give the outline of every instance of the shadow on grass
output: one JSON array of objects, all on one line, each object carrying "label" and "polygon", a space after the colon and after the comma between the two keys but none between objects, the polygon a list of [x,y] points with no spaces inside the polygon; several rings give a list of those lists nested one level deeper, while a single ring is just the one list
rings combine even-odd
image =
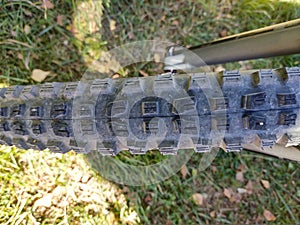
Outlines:
[{"label": "shadow on grass", "polygon": [[[198,172],[198,164],[202,156],[195,154],[187,164],[187,171],[182,171],[160,183],[141,187],[129,187],[121,185],[129,200],[135,203],[137,210],[144,224],[251,224],[268,222],[264,215],[265,210],[271,211],[276,217],[276,223],[298,223],[299,219],[297,215],[299,196],[298,190],[299,182],[299,164],[280,160],[245,152],[241,154],[225,154],[221,152],[207,171]],[[107,45],[111,48],[124,43],[138,40],[159,38],[179,43],[183,45],[196,45],[217,38],[225,33],[228,35],[285,21],[296,18],[300,16],[300,9],[297,2],[267,1],[241,1],[217,3],[217,1],[182,2],[170,3],[155,1],[151,4],[147,2],[133,1],[125,7],[120,1],[111,1],[111,7],[105,12],[104,19],[108,25],[111,20],[116,21],[116,30],[110,30],[109,26],[104,26],[103,38],[107,40]],[[131,165],[140,165],[152,162],[153,156],[131,156],[126,153],[122,153],[118,157],[121,163],[127,163]],[[269,61],[265,59],[261,66],[276,67],[283,66],[294,66],[299,56],[291,57],[278,57]],[[112,175],[115,171],[113,167],[104,169],[94,152],[86,157],[95,170],[111,170]],[[203,204],[197,205],[193,199],[195,193],[201,194],[203,198]],[[266,189],[262,184],[261,180],[268,180],[272,186]],[[159,155],[155,155],[154,163],[163,158]],[[263,62],[259,60],[253,62],[252,66]],[[132,177],[133,181],[138,177]],[[230,194],[226,195],[229,189]]]}]

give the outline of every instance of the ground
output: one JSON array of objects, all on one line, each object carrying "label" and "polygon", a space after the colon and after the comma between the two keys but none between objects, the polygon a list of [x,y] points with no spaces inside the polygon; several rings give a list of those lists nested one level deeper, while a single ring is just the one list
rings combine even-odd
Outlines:
[{"label": "ground", "polygon": [[[300,224],[300,167],[298,163],[281,160],[246,152],[227,154],[220,152],[209,168],[204,171],[199,170],[200,154],[195,154],[189,162],[176,174],[164,182],[143,187],[131,187],[112,183],[100,177],[98,171],[93,169],[83,155],[76,155],[71,152],[65,155],[55,154],[48,152],[26,151],[10,147],[2,146],[0,150],[0,177],[1,181],[0,198],[0,224],[196,224]],[[48,74],[42,82],[53,81],[78,81],[89,65],[103,51],[125,43],[142,40],[167,40],[186,46],[193,46],[224,36],[300,17],[300,4],[296,1],[249,0],[237,1],[222,0],[204,1],[142,1],[134,0],[130,2],[113,0],[102,2],[64,0],[60,1],[41,0],[17,1],[0,1],[0,77],[2,85],[29,84],[37,83],[31,76],[34,70],[42,70]],[[300,55],[219,65],[211,69],[273,68],[299,65]],[[132,164],[150,164],[165,158],[155,153],[144,156],[132,156],[123,152],[117,159]],[[154,75],[162,70],[161,65],[142,64],[130,69],[122,75],[135,76]],[[83,13],[88,8],[93,12],[87,15]],[[95,22],[91,17],[100,19]]]}]

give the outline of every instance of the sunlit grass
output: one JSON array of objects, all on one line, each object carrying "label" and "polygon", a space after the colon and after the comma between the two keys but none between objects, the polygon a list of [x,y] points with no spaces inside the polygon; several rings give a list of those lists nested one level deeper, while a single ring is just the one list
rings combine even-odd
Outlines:
[{"label": "sunlit grass", "polygon": [[47,224],[81,224],[85,223],[94,224],[101,224],[124,223],[134,224],[140,221],[132,206],[128,204],[120,189],[113,184],[106,181],[98,177],[89,167],[85,162],[82,155],[77,155],[71,152],[64,155],[58,154],[54,154],[48,151],[39,152],[30,150],[24,151],[11,147],[0,146],[0,179],[1,183],[0,196],[0,224],[34,224],[38,223]]}]

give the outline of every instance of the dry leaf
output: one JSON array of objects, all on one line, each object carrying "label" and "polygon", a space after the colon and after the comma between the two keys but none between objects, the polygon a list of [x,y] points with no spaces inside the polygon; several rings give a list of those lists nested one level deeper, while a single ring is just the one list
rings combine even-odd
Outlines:
[{"label": "dry leaf", "polygon": [[269,181],[265,180],[261,180],[261,182],[263,186],[265,189],[269,189],[270,188],[270,184]]},{"label": "dry leaf", "polygon": [[181,173],[183,178],[185,179],[188,173],[189,173],[187,168],[186,165],[183,165],[180,171],[180,173]]},{"label": "dry leaf", "polygon": [[116,21],[114,20],[110,20],[110,30],[113,31],[116,29]]},{"label": "dry leaf", "polygon": [[220,148],[224,151],[227,152],[226,145],[225,141],[223,140],[221,140],[219,147]]},{"label": "dry leaf", "polygon": [[250,180],[246,183],[248,184],[244,187],[249,190],[253,190],[253,184],[251,180]]},{"label": "dry leaf", "polygon": [[24,32],[27,36],[31,31],[31,29],[29,25],[25,25],[24,28]]},{"label": "dry leaf", "polygon": [[216,166],[211,166],[211,168],[214,174],[215,173],[218,171],[218,170]]},{"label": "dry leaf", "polygon": [[261,215],[258,215],[255,219],[254,217],[255,224],[262,224],[262,223],[264,219]]},{"label": "dry leaf", "polygon": [[176,26],[180,25],[179,24],[178,20],[174,20],[173,22],[172,20],[172,25]]},{"label": "dry leaf", "polygon": [[18,59],[23,60],[24,58],[22,54],[20,53],[18,53],[17,56]]},{"label": "dry leaf", "polygon": [[214,69],[215,72],[221,72],[225,70],[225,68],[223,66],[219,65],[220,66],[216,66]]},{"label": "dry leaf", "polygon": [[243,182],[244,182],[244,179],[243,172],[237,172],[236,175],[236,180]]},{"label": "dry leaf", "polygon": [[216,211],[212,210],[214,211],[212,211],[209,213],[212,218],[215,218],[216,216]]},{"label": "dry leaf", "polygon": [[243,188],[237,188],[238,193],[243,194],[247,193],[247,190]]},{"label": "dry leaf", "polygon": [[56,19],[57,23],[59,26],[63,26],[63,22],[64,16],[62,15],[58,15]]},{"label": "dry leaf", "polygon": [[219,34],[220,37],[226,37],[227,35],[227,30],[225,29],[223,29]]},{"label": "dry leaf", "polygon": [[53,9],[54,8],[54,4],[49,0],[42,0],[42,8],[47,9]]},{"label": "dry leaf", "polygon": [[121,75],[118,73],[114,73],[111,77],[112,79],[116,79],[121,78]]},{"label": "dry leaf", "polygon": [[[29,66],[30,58],[30,54],[31,56],[30,52],[29,52],[26,57],[24,61],[25,68],[28,70],[30,70]],[[34,58],[34,55],[33,56]]]},{"label": "dry leaf", "polygon": [[38,82],[42,82],[50,73],[50,71],[45,71],[38,69],[34,69],[31,75],[31,77],[34,81]]},{"label": "dry leaf", "polygon": [[130,190],[126,185],[125,187],[124,185],[123,190],[122,192],[125,193],[129,193],[130,191]]},{"label": "dry leaf", "polygon": [[17,37],[17,32],[15,31],[11,31],[11,35],[14,37]]},{"label": "dry leaf", "polygon": [[129,39],[133,39],[134,37],[134,36],[133,32],[129,32],[128,35]]},{"label": "dry leaf", "polygon": [[159,54],[155,53],[154,56],[154,62],[157,63],[161,62],[161,58]]},{"label": "dry leaf", "polygon": [[192,195],[193,200],[196,205],[203,205],[203,198],[202,194],[198,193],[196,193]]},{"label": "dry leaf", "polygon": [[33,16],[31,11],[27,10],[23,8],[22,10],[26,16],[31,17]]},{"label": "dry leaf", "polygon": [[148,73],[143,70],[140,70],[139,73],[144,77],[148,77],[150,75]]},{"label": "dry leaf", "polygon": [[246,168],[247,167],[243,164],[240,164],[237,169],[242,172],[245,172]]},{"label": "dry leaf", "polygon": [[171,220],[167,220],[166,223],[166,225],[173,225],[173,222]]},{"label": "dry leaf", "polygon": [[144,198],[144,202],[148,204],[148,205],[152,205],[152,198],[150,194],[149,194]]},{"label": "dry leaf", "polygon": [[72,25],[68,25],[67,24],[66,29],[72,33],[73,35],[77,35],[79,32],[75,26],[71,24]]},{"label": "dry leaf", "polygon": [[275,221],[276,219],[276,217],[269,211],[265,209],[264,208],[264,213],[263,213],[266,220],[269,221]]},{"label": "dry leaf", "polygon": [[242,194],[240,193],[236,193],[238,194],[234,194],[230,199],[230,202],[237,202],[237,203],[241,201],[242,199]]},{"label": "dry leaf", "polygon": [[229,199],[232,197],[233,192],[231,188],[224,188],[223,194]]},{"label": "dry leaf", "polygon": [[52,204],[52,200],[53,196],[52,194],[48,194],[43,197],[37,200],[34,204],[34,208],[39,207],[50,207]]},{"label": "dry leaf", "polygon": [[252,194],[253,188],[253,184],[251,180],[250,179],[247,183],[247,185],[245,187],[248,193],[248,194]]}]

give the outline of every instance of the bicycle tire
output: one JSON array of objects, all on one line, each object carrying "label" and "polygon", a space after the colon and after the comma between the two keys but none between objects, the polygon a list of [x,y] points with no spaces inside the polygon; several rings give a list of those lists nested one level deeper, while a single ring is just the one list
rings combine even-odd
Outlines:
[{"label": "bicycle tire", "polygon": [[[42,150],[48,147],[52,152],[63,153],[73,150],[78,153],[88,153],[95,150],[104,155],[116,155],[122,150],[128,150],[133,154],[144,154],[150,149],[145,149],[133,140],[127,140],[127,146],[120,147],[117,143],[117,136],[111,128],[112,118],[120,119],[129,117],[129,121],[118,125],[119,133],[125,137],[131,134],[145,140],[149,137],[149,130],[161,129],[160,125],[149,125],[149,120],[156,118],[163,120],[167,129],[167,139],[156,147],[163,154],[176,154],[179,147],[178,140],[184,119],[195,116],[201,121],[199,137],[192,137],[193,142],[186,144],[185,148],[192,148],[197,152],[208,152],[213,145],[210,138],[206,135],[208,130],[219,128],[225,131],[223,142],[218,145],[227,151],[242,151],[244,144],[253,144],[260,148],[270,147],[277,143],[296,146],[300,144],[300,134],[297,130],[300,126],[299,112],[300,104],[300,67],[271,69],[244,71],[227,71],[207,74],[199,73],[184,74],[168,73],[153,77],[114,79],[97,79],[85,82],[84,92],[78,82],[64,83],[47,83],[39,85],[25,86],[20,85],[0,89],[0,144],[13,145],[25,149],[33,149]],[[178,94],[175,103],[169,104],[156,96],[153,96],[130,105],[127,100],[151,90],[155,93],[154,89],[161,92],[172,93],[179,89],[185,90],[188,95],[193,101],[193,105],[185,105],[187,101]],[[79,144],[74,133],[74,109],[79,110],[77,121],[80,126],[83,138],[88,133],[101,135],[106,147],[89,147],[84,144]],[[224,96],[208,99],[203,95],[203,91],[197,85],[197,81],[204,85],[209,76],[217,79]],[[79,108],[74,107],[73,102],[77,94],[82,92],[87,99],[96,94],[97,101],[90,104],[84,104]],[[172,104],[183,104],[183,110],[180,116],[176,110],[172,110]],[[221,112],[226,114],[225,121],[219,121],[214,116]],[[118,112],[112,115],[112,101],[118,108]],[[197,115],[189,115],[190,107],[195,107]],[[116,95],[122,95],[124,101],[115,101]],[[96,126],[90,126],[90,120],[96,121]]]}]

